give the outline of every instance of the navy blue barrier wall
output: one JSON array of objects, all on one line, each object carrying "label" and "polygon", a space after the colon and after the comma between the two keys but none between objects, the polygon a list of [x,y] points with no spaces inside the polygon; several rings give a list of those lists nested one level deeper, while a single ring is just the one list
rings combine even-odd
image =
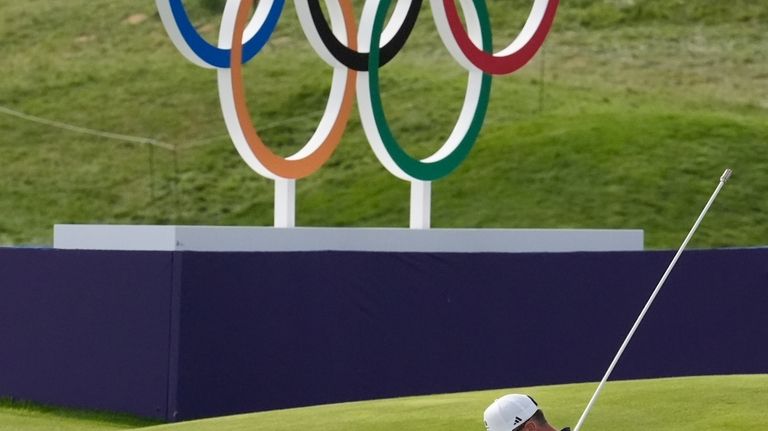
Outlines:
[{"label": "navy blue barrier wall", "polygon": [[[671,258],[671,252],[534,254],[471,254],[323,252],[294,253],[138,253],[0,250],[0,394],[50,403],[108,409],[174,420],[342,401],[480,389],[599,380]],[[614,373],[613,379],[768,372],[768,249],[691,251],[684,254]]]},{"label": "navy blue barrier wall", "polygon": [[[182,259],[178,383],[175,410],[180,419],[352,400],[518,386],[599,380],[673,255],[667,252],[543,254],[440,254],[315,252],[311,253],[184,253]],[[614,379],[688,375],[768,372],[768,250],[693,251],[684,255],[616,370]]]},{"label": "navy blue barrier wall", "polygon": [[168,416],[169,320],[170,292],[168,288],[173,268],[171,254],[145,252],[135,253],[0,249],[0,396],[73,407],[127,412],[143,416],[164,418]]}]

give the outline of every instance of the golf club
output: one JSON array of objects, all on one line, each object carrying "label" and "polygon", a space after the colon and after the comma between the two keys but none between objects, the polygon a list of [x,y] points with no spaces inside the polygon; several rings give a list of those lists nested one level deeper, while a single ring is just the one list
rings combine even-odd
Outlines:
[{"label": "golf club", "polygon": [[684,250],[719,193],[732,174],[731,169],[726,169],[720,178],[718,185],[674,257],[650,297],[625,339],[593,395],[573,431],[579,431],[595,403],[612,372],[641,322],[675,265],[678,259]]}]

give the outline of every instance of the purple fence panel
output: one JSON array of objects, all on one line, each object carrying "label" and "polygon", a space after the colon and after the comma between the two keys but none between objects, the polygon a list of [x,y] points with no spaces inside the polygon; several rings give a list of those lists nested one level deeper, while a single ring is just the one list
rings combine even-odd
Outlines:
[{"label": "purple fence panel", "polygon": [[[768,373],[768,264],[768,249],[742,250],[689,251],[683,255],[626,351],[616,371],[616,378],[649,378],[690,375],[735,374]],[[628,317],[621,331],[627,333],[641,308],[637,308],[634,316]],[[653,282],[645,295],[647,297],[657,282]],[[623,334],[616,344],[616,350],[623,339]]]},{"label": "purple fence panel", "polygon": [[[345,401],[483,389],[599,380],[670,260],[672,252],[505,254],[328,252],[277,253],[114,252],[0,249],[0,395],[58,405],[117,411],[173,420]],[[768,372],[768,249],[688,251],[684,254],[615,371],[613,379]]]},{"label": "purple fence panel", "polygon": [[168,415],[169,313],[172,255],[167,253],[92,252],[27,249],[0,249],[0,383],[0,396],[71,407],[126,412],[142,416],[165,419]]},{"label": "purple fence panel", "polygon": [[[673,255],[669,252],[535,254],[474,254],[314,252],[310,253],[182,253],[178,383],[175,410],[178,419],[354,400],[503,387],[599,380],[618,347]],[[755,340],[768,339],[768,325],[763,313],[768,305],[768,249],[696,251],[685,254],[615,373],[615,378],[768,372],[768,347]]]}]

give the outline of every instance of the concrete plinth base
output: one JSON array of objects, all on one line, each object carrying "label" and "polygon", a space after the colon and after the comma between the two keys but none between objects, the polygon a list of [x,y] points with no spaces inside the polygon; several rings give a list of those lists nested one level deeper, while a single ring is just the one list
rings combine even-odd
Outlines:
[{"label": "concrete plinth base", "polygon": [[638,251],[643,249],[643,230],[540,229],[424,229],[388,228],[291,228],[256,227],[182,226],[125,225],[54,225],[54,248],[63,249],[199,251],[315,251],[319,250],[405,252],[563,252],[586,251]]}]

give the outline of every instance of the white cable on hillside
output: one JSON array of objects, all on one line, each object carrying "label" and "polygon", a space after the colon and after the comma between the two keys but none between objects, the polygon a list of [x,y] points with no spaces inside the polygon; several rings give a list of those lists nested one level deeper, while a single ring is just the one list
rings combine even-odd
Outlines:
[{"label": "white cable on hillside", "polygon": [[[168,150],[174,151],[178,149],[185,149],[208,145],[230,136],[227,134],[200,139],[191,142],[178,148],[173,144],[168,143],[152,138],[141,137],[110,132],[97,130],[83,127],[35,116],[11,109],[0,105],[0,113],[12,116],[32,122],[77,133],[87,134],[104,138],[139,144],[147,144]],[[258,130],[267,130],[315,116],[323,113],[323,110],[316,110],[300,115],[281,119],[261,126]],[[384,93],[388,96],[409,92],[418,87],[417,85],[412,85],[403,87]],[[463,71],[457,71],[445,74],[441,77],[445,80],[453,79],[455,76],[463,73]]]},{"label": "white cable on hillside", "polygon": [[12,116],[32,122],[77,133],[87,134],[104,138],[139,144],[147,144],[168,150],[175,150],[175,146],[171,144],[152,138],[140,137],[103,131],[82,127],[31,115],[2,106],[0,106],[0,112]]}]

